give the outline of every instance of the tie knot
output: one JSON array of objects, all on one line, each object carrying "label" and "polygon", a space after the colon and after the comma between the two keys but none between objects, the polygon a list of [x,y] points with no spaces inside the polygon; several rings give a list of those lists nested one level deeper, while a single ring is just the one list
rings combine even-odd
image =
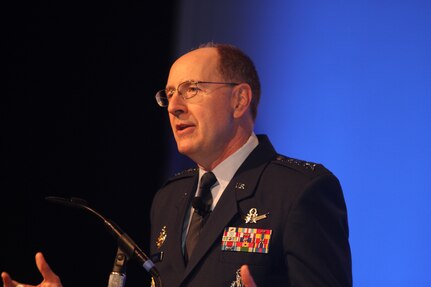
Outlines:
[{"label": "tie knot", "polygon": [[201,178],[199,189],[199,195],[192,200],[192,205],[197,213],[203,217],[207,217],[211,210],[211,207],[213,200],[211,192],[211,188],[217,180],[215,176],[212,172],[206,172]]},{"label": "tie knot", "polygon": [[200,188],[203,190],[205,190],[210,189],[213,184],[214,186],[214,184],[217,180],[214,174],[215,173],[210,172],[206,172],[201,178]]}]

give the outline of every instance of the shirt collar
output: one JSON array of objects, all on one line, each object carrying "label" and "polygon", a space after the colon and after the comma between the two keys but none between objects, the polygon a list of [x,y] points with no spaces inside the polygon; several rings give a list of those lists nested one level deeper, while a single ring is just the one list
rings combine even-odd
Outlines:
[{"label": "shirt collar", "polygon": [[[234,153],[227,158],[213,169],[212,172],[216,175],[217,181],[220,186],[218,190],[223,191],[233,177],[236,172],[248,156],[257,146],[259,142],[256,135],[253,131],[251,135],[245,144]],[[206,171],[202,170],[204,169],[199,168],[199,179]]]}]

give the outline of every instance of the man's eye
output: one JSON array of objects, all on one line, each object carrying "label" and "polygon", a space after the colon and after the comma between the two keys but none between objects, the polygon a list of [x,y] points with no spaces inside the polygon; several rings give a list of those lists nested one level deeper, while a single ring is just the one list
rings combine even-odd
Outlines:
[{"label": "man's eye", "polygon": [[189,86],[187,90],[188,93],[197,93],[200,89],[196,86]]},{"label": "man's eye", "polygon": [[174,95],[175,91],[176,90],[171,90],[173,89],[169,90],[166,90],[166,95],[168,99],[172,97]]}]

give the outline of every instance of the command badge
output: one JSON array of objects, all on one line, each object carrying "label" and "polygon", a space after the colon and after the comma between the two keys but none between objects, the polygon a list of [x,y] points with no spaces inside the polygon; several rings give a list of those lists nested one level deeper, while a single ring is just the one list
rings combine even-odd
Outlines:
[{"label": "command badge", "polygon": [[161,230],[156,242],[157,249],[158,248],[160,248],[163,244],[166,239],[167,235],[166,226],[163,226],[162,230]]},{"label": "command badge", "polygon": [[262,215],[258,215],[257,209],[255,208],[251,208],[245,218],[245,223],[255,223],[259,220],[267,218],[268,213]]}]

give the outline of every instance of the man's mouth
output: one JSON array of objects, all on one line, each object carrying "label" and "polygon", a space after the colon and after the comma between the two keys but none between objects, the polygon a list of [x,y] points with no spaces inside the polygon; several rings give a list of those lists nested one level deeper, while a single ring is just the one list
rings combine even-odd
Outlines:
[{"label": "man's mouth", "polygon": [[190,124],[179,124],[177,125],[176,126],[176,130],[178,131],[182,131],[188,128],[194,126]]}]

